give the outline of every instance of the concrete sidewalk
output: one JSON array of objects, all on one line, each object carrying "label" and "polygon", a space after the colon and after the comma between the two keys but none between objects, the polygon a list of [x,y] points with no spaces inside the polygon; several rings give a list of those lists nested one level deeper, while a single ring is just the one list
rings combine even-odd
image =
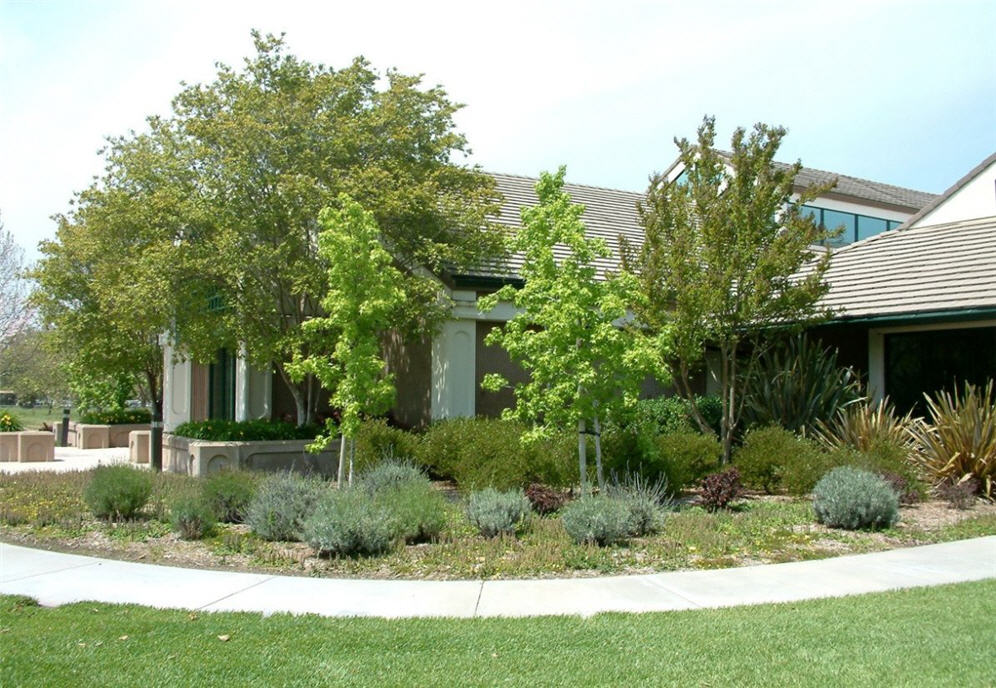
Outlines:
[{"label": "concrete sidewalk", "polygon": [[976,580],[996,577],[996,535],[969,540],[829,559],[728,569],[674,572],[634,576],[549,580],[423,581],[325,579],[176,568],[57,553],[0,543],[0,593],[27,595],[49,606],[81,601],[140,604],[155,607],[210,611],[234,611],[312,613],[327,616],[431,617],[513,617],[547,615],[589,615],[601,612],[644,612],[733,606],[804,600]]},{"label": "concrete sidewalk", "polygon": [[92,469],[99,465],[105,465],[117,463],[129,463],[129,448],[79,449],[72,447],[55,447],[54,456],[55,460],[50,462],[14,462],[4,461],[0,462],[0,472],[17,473],[37,471],[62,472]]}]

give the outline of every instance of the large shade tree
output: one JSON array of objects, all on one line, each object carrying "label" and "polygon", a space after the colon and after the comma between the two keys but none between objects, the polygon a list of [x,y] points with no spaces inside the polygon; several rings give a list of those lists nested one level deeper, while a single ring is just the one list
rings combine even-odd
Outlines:
[{"label": "large shade tree", "polygon": [[[730,153],[715,149],[715,119],[706,117],[699,129],[696,141],[676,140],[685,174],[674,182],[662,174],[654,175],[638,214],[646,235],[643,245],[624,251],[626,268],[638,276],[643,299],[634,303],[635,314],[649,332],[669,331],[671,348],[662,358],[670,368],[679,393],[691,400],[693,394],[692,371],[701,364],[709,347],[717,351],[715,372],[722,394],[721,434],[724,459],[728,461],[744,404],[743,386],[765,348],[766,335],[779,328],[799,326],[818,317],[817,302],[828,286],[822,280],[832,254],[812,249],[831,235],[803,212],[801,206],[830,188],[814,185],[798,194],[794,184],[802,164],[780,165],[774,159],[786,130],[757,123],[750,133],[739,127],[732,136]],[[690,405],[703,431],[711,432],[694,404]]]},{"label": "large shade tree", "polygon": [[31,310],[28,303],[26,284],[22,278],[23,260],[23,251],[14,239],[13,234],[5,229],[2,220],[0,220],[0,354],[15,341],[16,337],[31,321]]},{"label": "large shade tree", "polygon": [[[441,88],[423,88],[419,78],[388,71],[383,77],[360,58],[340,71],[288,55],[282,38],[253,34],[256,51],[240,71],[221,65],[214,82],[185,87],[174,100],[170,116],[149,119],[149,131],[110,140],[105,176],[78,196],[73,211],[60,218],[57,239],[41,246],[44,257],[35,273],[45,314],[90,363],[139,370],[155,389],[151,398],[161,400],[162,336],[171,337],[181,353],[208,362],[221,347],[240,352],[259,370],[276,369],[296,399],[298,423],[313,421],[320,400],[314,375],[292,381],[285,364],[328,344],[301,331],[304,321],[325,315],[321,302],[327,288],[327,261],[318,253],[318,213],[344,192],[371,209],[393,254],[406,265],[441,271],[501,253],[501,235],[487,219],[495,210],[493,181],[479,170],[458,164],[468,145],[454,127],[455,106]],[[435,306],[426,290],[412,290],[409,312],[413,318]]]}]

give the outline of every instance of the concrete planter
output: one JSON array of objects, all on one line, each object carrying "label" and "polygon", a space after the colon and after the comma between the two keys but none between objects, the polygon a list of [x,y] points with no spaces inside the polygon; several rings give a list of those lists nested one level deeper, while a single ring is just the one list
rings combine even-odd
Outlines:
[{"label": "concrete planter", "polygon": [[[122,447],[130,447],[129,436],[132,431],[148,430],[149,423],[137,424],[115,424],[111,425],[83,424],[72,421],[68,425],[67,446],[83,449]],[[56,438],[61,438],[61,432],[62,420],[54,424]]]},{"label": "concrete planter", "polygon": [[326,451],[319,454],[312,454],[305,449],[311,440],[236,442],[220,442],[192,439],[164,433],[163,446],[163,469],[173,472],[204,476],[226,469],[239,469],[275,472],[280,471],[290,471],[330,476],[336,473],[338,451]]},{"label": "concrete planter", "polygon": [[0,461],[35,462],[54,461],[55,436],[52,432],[30,431],[21,431],[17,432],[0,432]]},{"label": "concrete planter", "polygon": [[0,461],[17,461],[18,451],[18,432],[0,432]]},{"label": "concrete planter", "polygon": [[149,463],[150,430],[132,430],[129,434],[129,460],[133,463],[145,464]]}]

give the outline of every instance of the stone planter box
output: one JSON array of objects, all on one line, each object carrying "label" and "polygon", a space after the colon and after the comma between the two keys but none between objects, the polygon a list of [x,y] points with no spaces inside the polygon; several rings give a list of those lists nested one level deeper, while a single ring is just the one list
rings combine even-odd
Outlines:
[{"label": "stone planter box", "polygon": [[145,464],[149,462],[150,430],[132,430],[129,434],[129,439],[128,443],[129,449],[129,460],[133,463]]},{"label": "stone planter box", "polygon": [[326,451],[319,454],[308,453],[305,448],[311,440],[264,441],[252,442],[220,442],[192,439],[164,433],[163,446],[163,470],[199,476],[205,476],[226,469],[238,469],[274,472],[285,471],[332,476],[337,471],[338,451]]},{"label": "stone planter box", "polygon": [[18,461],[25,462],[54,461],[55,436],[52,432],[34,431],[23,431],[18,433]]},{"label": "stone planter box", "polygon": [[18,451],[18,432],[0,432],[0,461],[17,461]]},{"label": "stone planter box", "polygon": [[[68,428],[67,446],[83,449],[126,447],[130,446],[130,432],[138,430],[148,430],[150,424],[119,424],[109,425],[83,424],[71,421]],[[61,430],[62,420],[54,424],[56,438],[61,438]]]},{"label": "stone planter box", "polygon": [[52,432],[30,431],[21,431],[17,432],[0,432],[0,461],[36,462],[49,461],[54,461],[55,436]]}]

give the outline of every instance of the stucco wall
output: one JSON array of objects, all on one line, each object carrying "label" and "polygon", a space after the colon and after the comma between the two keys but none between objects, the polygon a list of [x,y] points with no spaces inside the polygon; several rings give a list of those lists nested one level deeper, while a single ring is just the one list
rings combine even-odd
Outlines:
[{"label": "stucco wall", "polygon": [[431,421],[431,387],[432,383],[431,360],[431,340],[427,337],[406,341],[397,332],[387,335],[383,343],[388,371],[395,374],[396,402],[392,412],[394,422],[402,428],[417,428],[426,426]]},{"label": "stucco wall", "polygon": [[493,392],[482,390],[481,384],[486,374],[498,373],[504,376],[512,385],[528,380],[528,375],[522,367],[511,360],[506,351],[502,347],[485,345],[484,340],[489,332],[501,324],[479,320],[476,325],[475,407],[477,416],[498,417],[504,408],[514,406],[515,401],[513,391],[508,388]]}]

